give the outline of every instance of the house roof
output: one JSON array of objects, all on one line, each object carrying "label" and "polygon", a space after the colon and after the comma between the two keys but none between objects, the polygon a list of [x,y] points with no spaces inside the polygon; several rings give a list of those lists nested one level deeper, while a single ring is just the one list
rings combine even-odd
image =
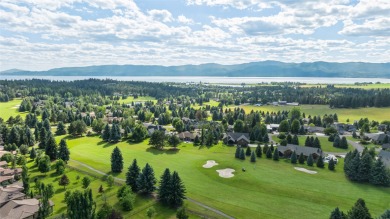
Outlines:
[{"label": "house roof", "polygon": [[380,134],[376,133],[370,134],[371,133],[366,133],[365,136],[373,140],[374,141],[383,141],[386,135],[387,134],[382,133],[378,133]]},{"label": "house roof", "polygon": [[390,143],[387,143],[382,145],[382,149],[390,149]]},{"label": "house roof", "polygon": [[381,159],[385,165],[386,167],[390,168],[390,151],[383,150],[382,149],[378,155],[379,159],[380,157]]},{"label": "house roof", "polygon": [[322,155],[322,150],[318,148],[309,147],[296,145],[291,144],[287,144],[287,146],[282,146],[280,145],[277,147],[278,151],[282,152],[283,153],[288,150],[293,151],[295,151],[297,155],[303,153],[303,155],[308,156],[311,154],[315,154]]},{"label": "house roof", "polygon": [[178,134],[178,137],[181,139],[189,138],[190,139],[195,139],[198,134],[196,133],[192,133],[188,131],[184,131],[186,132],[182,132]]},{"label": "house roof", "polygon": [[36,199],[25,199],[23,200],[12,200],[10,201],[2,207],[0,209],[0,214],[1,218],[6,219],[22,219],[27,218],[33,215],[38,212],[39,208],[39,201]]},{"label": "house roof", "polygon": [[244,139],[249,142],[249,134],[247,133],[231,132],[227,132],[225,137],[223,138],[229,138],[229,140],[236,141],[243,139]]},{"label": "house roof", "polygon": [[[17,190],[19,189],[6,188],[0,187],[0,206],[5,203],[9,202],[11,200],[23,198],[26,195]],[[2,177],[4,176],[0,176],[0,178]]]}]

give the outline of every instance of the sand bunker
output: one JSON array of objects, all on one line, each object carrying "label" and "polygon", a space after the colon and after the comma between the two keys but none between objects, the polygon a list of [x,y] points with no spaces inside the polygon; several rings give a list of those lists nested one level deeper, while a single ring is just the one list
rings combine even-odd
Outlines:
[{"label": "sand bunker", "polygon": [[316,171],[311,171],[307,169],[303,168],[295,167],[293,168],[296,169],[296,170],[311,174],[315,174],[318,172]]},{"label": "sand bunker", "polygon": [[235,170],[233,169],[228,168],[224,169],[216,170],[219,174],[220,177],[225,178],[230,178],[234,176],[233,172],[235,172]]},{"label": "sand bunker", "polygon": [[219,164],[217,163],[213,160],[209,160],[206,162],[207,163],[203,165],[203,168],[213,168],[211,167],[215,166]]}]

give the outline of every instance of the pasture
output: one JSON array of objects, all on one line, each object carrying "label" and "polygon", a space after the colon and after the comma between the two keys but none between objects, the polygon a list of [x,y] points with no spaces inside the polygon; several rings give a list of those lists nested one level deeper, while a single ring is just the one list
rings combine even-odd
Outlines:
[{"label": "pasture", "polygon": [[[331,211],[337,206],[345,211],[351,208],[358,198],[364,198],[373,216],[377,216],[390,207],[390,202],[383,201],[390,199],[390,188],[375,187],[370,185],[353,183],[346,179],[342,170],[343,160],[337,165],[335,172],[330,171],[326,168],[322,169],[314,167],[309,168],[305,165],[292,165],[286,160],[275,161],[264,158],[258,159],[256,163],[249,162],[249,158],[243,161],[234,158],[235,148],[220,144],[209,148],[205,147],[195,147],[189,143],[182,143],[177,150],[157,150],[148,146],[146,141],[136,144],[124,142],[120,142],[115,145],[103,142],[97,136],[91,137],[69,138],[68,143],[71,153],[71,158],[84,163],[104,172],[110,173],[110,156],[113,149],[116,145],[121,149],[124,159],[125,169],[117,177],[124,179],[126,171],[132,160],[136,158],[141,168],[148,162],[153,168],[158,179],[165,168],[177,171],[184,182],[187,189],[187,196],[237,218],[328,218]],[[226,179],[218,176],[216,169],[232,168],[236,170],[233,178]],[[299,166],[312,170],[319,171],[313,175],[297,171],[292,167]],[[208,160],[214,160],[220,164],[207,170],[201,166]],[[242,168],[246,168],[247,172],[241,172]],[[73,166],[78,164],[69,163]]]}]

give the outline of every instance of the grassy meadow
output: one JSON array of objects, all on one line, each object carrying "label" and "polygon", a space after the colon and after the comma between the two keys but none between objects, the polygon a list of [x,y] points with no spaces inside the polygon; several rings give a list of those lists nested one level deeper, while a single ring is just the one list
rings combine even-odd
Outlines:
[{"label": "grassy meadow", "polygon": [[[306,114],[306,116],[310,115],[315,116],[327,114],[332,114],[337,113],[340,122],[346,122],[348,118],[351,124],[354,120],[358,120],[361,118],[367,118],[371,120],[382,121],[386,120],[390,120],[390,113],[383,113],[386,112],[390,112],[390,107],[378,108],[373,107],[369,108],[345,109],[332,109],[327,105],[300,105],[301,112]],[[262,106],[246,105],[238,106],[244,109],[247,114],[252,110],[275,112],[284,110],[286,111],[291,110],[294,106],[280,106],[266,105]],[[237,106],[229,106],[233,108]]]},{"label": "grassy meadow", "polygon": [[18,115],[20,115],[24,118],[27,113],[24,112],[22,113],[18,111],[20,105],[22,101],[22,99],[16,98],[8,102],[0,102],[0,117],[4,119],[5,120],[12,116],[14,117]]},{"label": "grassy meadow", "polygon": [[[330,212],[337,206],[345,211],[349,210],[358,198],[364,198],[373,216],[377,216],[390,207],[390,203],[383,201],[390,198],[390,188],[382,188],[364,184],[352,183],[346,179],[342,170],[343,160],[338,165],[335,172],[314,167],[309,168],[305,165],[297,165],[319,172],[313,175],[294,170],[293,166],[285,160],[275,161],[261,158],[255,163],[250,163],[248,158],[244,161],[234,159],[235,148],[220,144],[210,148],[204,147],[195,147],[191,144],[182,143],[177,150],[166,150],[162,151],[151,148],[147,145],[147,141],[137,144],[132,144],[121,142],[114,145],[102,142],[100,137],[93,137],[67,138],[72,159],[85,163],[103,172],[110,173],[110,155],[114,147],[118,146],[121,150],[124,158],[125,170],[116,176],[124,179],[126,170],[135,157],[142,168],[148,162],[154,168],[156,176],[159,179],[164,169],[169,167],[171,171],[176,170],[186,185],[188,197],[220,210],[234,217],[243,218],[328,218]],[[216,170],[226,168],[232,168],[236,170],[234,177],[229,179],[219,177]],[[208,160],[215,160],[219,165],[209,169],[201,167]],[[73,162],[69,165],[81,168],[78,164]],[[241,168],[246,168],[247,172],[242,172]]]}]

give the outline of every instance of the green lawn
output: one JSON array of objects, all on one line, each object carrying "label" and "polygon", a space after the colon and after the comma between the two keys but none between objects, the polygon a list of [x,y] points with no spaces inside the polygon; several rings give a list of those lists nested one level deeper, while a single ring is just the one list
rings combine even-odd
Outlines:
[{"label": "green lawn", "polygon": [[[348,149],[344,149],[333,147],[333,142],[329,142],[327,136],[323,137],[319,136],[317,136],[318,138],[320,142],[322,151],[327,152],[339,152],[337,153],[343,152],[347,152],[352,149],[352,147],[349,143],[348,145]],[[300,145],[304,147],[305,143],[307,137],[305,136],[298,136],[299,142]],[[272,136],[272,140],[277,141],[275,142],[280,142],[280,139],[276,136]],[[316,136],[312,136],[315,138]]]},{"label": "green lawn", "polygon": [[4,120],[8,120],[8,118],[12,116],[14,117],[18,115],[20,115],[24,118],[27,113],[20,113],[18,110],[20,105],[22,101],[22,99],[14,99],[8,102],[0,102],[0,117],[4,119]]},{"label": "green lawn", "polygon": [[[250,163],[248,158],[244,161],[234,159],[235,148],[219,145],[209,148],[204,148],[195,147],[191,144],[182,144],[177,151],[161,151],[149,148],[146,142],[138,144],[132,144],[121,142],[115,145],[121,149],[126,169],[118,177],[125,178],[125,171],[135,157],[142,168],[147,161],[153,167],[158,179],[166,167],[178,171],[187,188],[187,195],[196,200],[211,206],[237,218],[328,218],[331,211],[337,206],[347,212],[359,197],[364,199],[373,216],[377,216],[390,207],[390,202],[386,202],[390,196],[390,188],[384,188],[349,182],[342,171],[342,159],[333,173],[327,169],[311,168],[319,172],[313,175],[296,171],[291,164],[284,160],[277,162],[263,158],[259,159],[255,164]],[[105,172],[110,173],[110,154],[115,146],[101,141],[98,137],[84,137],[67,140],[71,153],[71,158],[87,164]],[[228,179],[220,178],[215,170],[225,168],[232,168],[236,170],[235,177]],[[201,166],[208,160],[215,160],[219,165],[209,169],[205,169]],[[246,172],[240,171],[244,167]]]},{"label": "green lawn", "polygon": [[152,101],[157,102],[157,101],[154,97],[146,96],[140,96],[136,99],[135,100],[133,96],[129,96],[125,99],[120,99],[118,102],[120,103],[129,104],[134,101],[135,102],[139,102]]},{"label": "green lawn", "polygon": [[[354,120],[358,120],[361,118],[367,118],[371,120],[382,121],[386,120],[390,120],[390,113],[385,113],[390,111],[390,107],[380,108],[374,108],[376,107],[369,108],[347,109],[332,109],[327,105],[300,105],[301,112],[306,114],[306,116],[310,115],[315,116],[327,114],[332,114],[337,113],[340,122],[346,122],[347,118],[352,124]],[[239,107],[244,109],[246,113],[250,113],[251,110],[267,111],[271,112],[274,111],[274,112],[286,110],[291,110],[292,106],[275,106],[271,105],[259,106],[248,105]],[[235,107],[234,105],[230,107]]]}]

